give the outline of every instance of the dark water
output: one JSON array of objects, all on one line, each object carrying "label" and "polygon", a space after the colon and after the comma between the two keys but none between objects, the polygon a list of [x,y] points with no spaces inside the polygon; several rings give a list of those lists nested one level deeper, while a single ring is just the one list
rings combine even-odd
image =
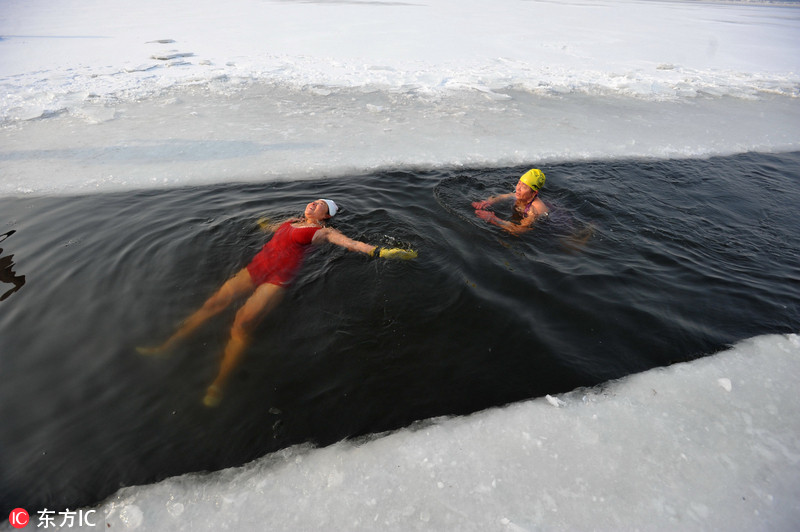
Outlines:
[{"label": "dark water", "polygon": [[[561,164],[544,167],[548,180],[542,197],[554,211],[550,219],[518,239],[474,219],[468,202],[511,189],[524,169],[402,171],[332,180],[193,188],[72,197],[0,198],[1,269],[0,308],[0,498],[5,516],[10,508],[51,509],[93,504],[125,485],[148,483],[174,474],[235,466],[294,443],[310,441],[323,445],[349,437],[394,429],[431,416],[462,414],[513,401],[560,392],[715,352],[747,336],[800,331],[800,153],[776,155],[751,154],[706,160],[642,161]],[[281,306],[263,322],[220,407],[211,411],[200,404],[205,389],[215,374],[234,310],[216,317],[168,358],[153,359],[138,355],[133,348],[160,341],[259,249],[266,238],[254,222],[262,215],[278,217],[299,213],[308,201],[321,196],[336,198],[344,209],[333,224],[348,235],[376,244],[411,246],[420,252],[413,262],[373,261],[328,245],[313,252]]]}]

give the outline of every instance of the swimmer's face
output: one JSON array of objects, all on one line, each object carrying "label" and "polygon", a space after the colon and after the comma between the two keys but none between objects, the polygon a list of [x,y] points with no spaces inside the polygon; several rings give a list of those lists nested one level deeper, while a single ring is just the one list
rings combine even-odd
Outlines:
[{"label": "swimmer's face", "polygon": [[517,200],[524,201],[529,201],[535,197],[535,194],[531,187],[530,187],[521,181],[518,181],[515,191],[515,196]]},{"label": "swimmer's face", "polygon": [[330,218],[328,206],[325,202],[320,199],[312,202],[307,205],[303,214],[308,218],[316,220],[322,220]]}]

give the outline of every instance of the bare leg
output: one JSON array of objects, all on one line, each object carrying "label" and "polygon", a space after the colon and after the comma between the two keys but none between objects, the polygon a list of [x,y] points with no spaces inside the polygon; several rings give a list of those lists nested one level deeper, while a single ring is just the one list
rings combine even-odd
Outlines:
[{"label": "bare leg", "polygon": [[225,348],[223,357],[217,377],[209,387],[203,401],[206,406],[217,406],[221,399],[223,389],[231,373],[239,363],[246,348],[249,344],[251,333],[264,316],[273,310],[282,300],[285,289],[279,286],[267,283],[258,287],[253,294],[238,311],[231,329],[231,335],[228,343]]},{"label": "bare leg", "polygon": [[233,300],[254,290],[255,286],[247,269],[242,269],[233,277],[227,281],[205,302],[203,306],[185,320],[177,330],[164,342],[160,345],[155,347],[141,347],[136,349],[139,353],[147,355],[155,355],[169,351],[177,342],[185,338],[206,321],[228,307]]}]

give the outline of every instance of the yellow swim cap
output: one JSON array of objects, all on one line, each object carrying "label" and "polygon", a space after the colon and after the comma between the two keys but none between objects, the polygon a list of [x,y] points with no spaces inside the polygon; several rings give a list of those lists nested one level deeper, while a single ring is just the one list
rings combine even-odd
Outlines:
[{"label": "yellow swim cap", "polygon": [[538,192],[540,188],[544,185],[545,179],[545,175],[541,170],[537,169],[532,169],[527,172],[521,176],[520,181],[529,186],[534,192]]}]

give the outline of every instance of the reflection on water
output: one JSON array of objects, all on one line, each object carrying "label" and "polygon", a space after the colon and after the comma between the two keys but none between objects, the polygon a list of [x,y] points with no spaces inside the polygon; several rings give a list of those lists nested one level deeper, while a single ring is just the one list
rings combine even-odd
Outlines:
[{"label": "reflection on water", "polygon": [[[0,295],[0,301],[4,301],[14,293],[18,291],[25,283],[26,279],[24,275],[18,275],[14,270],[13,255],[3,255],[3,249],[0,247],[0,283],[13,284],[13,287]],[[2,242],[15,233],[16,231],[12,230],[4,234],[0,235],[0,242]]]},{"label": "reflection on water", "polygon": [[[552,214],[522,237],[511,236],[475,217],[471,202],[511,189],[525,168],[462,170],[398,171],[338,180],[188,188],[89,196],[0,199],[0,223],[15,225],[3,238],[18,260],[8,258],[2,270],[15,291],[22,276],[28,283],[3,302],[0,318],[0,359],[5,385],[0,388],[0,502],[6,505],[55,508],[91,504],[124,485],[148,482],[174,474],[234,466],[298,442],[326,444],[345,438],[395,429],[432,416],[462,414],[519,400],[596,384],[631,373],[717,351],[737,340],[759,334],[796,332],[800,317],[800,236],[796,229],[796,206],[800,201],[800,154],[744,156],[684,161],[623,161],[550,165],[542,195]],[[298,215],[309,199],[331,196],[342,208],[333,225],[353,238],[390,247],[411,247],[420,253],[415,261],[378,261],[328,245],[313,251],[280,306],[260,324],[219,408],[211,411],[201,404],[206,388],[216,372],[236,309],[221,312],[165,358],[142,357],[134,348],[162,340],[260,249],[266,239],[257,220]]]}]

